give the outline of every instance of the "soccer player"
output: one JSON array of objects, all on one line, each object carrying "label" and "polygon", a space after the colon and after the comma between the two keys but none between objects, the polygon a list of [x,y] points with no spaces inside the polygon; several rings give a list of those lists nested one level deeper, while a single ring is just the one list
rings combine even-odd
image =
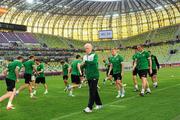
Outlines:
[{"label": "soccer player", "polygon": [[93,106],[95,102],[96,104],[95,110],[96,108],[97,110],[102,108],[102,103],[99,95],[97,86],[98,84],[99,77],[98,62],[98,58],[97,54],[92,52],[93,47],[90,43],[86,43],[84,47],[85,47],[86,55],[85,54],[83,58],[83,62],[82,64],[85,68],[85,72],[87,80],[88,80],[89,90],[89,101],[88,105],[84,110],[84,112],[88,113],[92,112]]},{"label": "soccer player", "polygon": [[[134,70],[132,72],[133,76],[134,90],[135,92],[139,91],[137,79],[136,77],[138,73],[138,70],[137,65]],[[135,49],[135,53],[132,57],[133,61],[133,67],[135,62],[136,56],[138,53],[137,54],[138,51],[136,47]]]},{"label": "soccer player", "polygon": [[35,87],[35,79],[36,81],[35,73],[33,73],[31,78],[32,82],[32,89],[36,88]]},{"label": "soccer player", "polygon": [[81,56],[80,55],[76,55],[76,59],[72,61],[70,70],[69,75],[71,74],[71,78],[72,84],[68,89],[70,89],[69,96],[70,96],[74,97],[73,92],[74,89],[79,87],[79,86],[81,83],[80,76],[82,75],[81,68],[81,61],[82,63]]},{"label": "soccer player", "polygon": [[106,59],[108,60],[103,60],[104,63],[106,68],[106,78],[103,80],[103,84],[105,84],[107,80],[110,80],[111,82],[112,85],[113,83],[112,77],[113,73],[113,70],[111,70],[109,77],[108,74],[110,67],[110,61],[109,63],[110,58]]},{"label": "soccer player", "polygon": [[19,81],[19,72],[22,67],[23,57],[20,56],[16,58],[18,59],[13,61],[14,62],[9,63],[7,69],[3,70],[5,71],[3,72],[6,77],[7,93],[0,97],[0,102],[1,102],[6,99],[9,98],[9,99],[6,109],[8,110],[15,109],[13,105],[12,104],[14,97],[16,92],[15,83]]},{"label": "soccer player", "polygon": [[36,91],[38,86],[40,83],[44,85],[45,90],[44,94],[47,94],[48,92],[48,87],[46,83],[44,71],[44,64],[38,59],[36,59],[35,62],[37,66],[36,79],[35,83],[36,83],[34,92],[32,93],[35,95],[36,95]]},{"label": "soccer player", "polygon": [[28,58],[30,59],[23,63],[25,69],[24,76],[25,80],[25,84],[21,86],[20,87],[16,92],[16,94],[20,94],[18,93],[28,87],[31,99],[32,98],[34,98],[32,90],[32,79],[31,81],[33,72],[36,72],[35,63],[34,59],[35,61],[35,56],[32,55]]},{"label": "soccer player", "polygon": [[118,91],[118,96],[117,94],[116,98],[120,98],[121,96],[121,98],[125,96],[125,92],[123,84],[122,79],[124,72],[124,67],[123,63],[124,59],[122,56],[117,53],[117,49],[112,49],[112,56],[110,58],[110,63],[111,63],[108,75],[110,75],[111,70],[113,69],[113,75],[114,79],[116,82],[116,87]]},{"label": "soccer player", "polygon": [[150,74],[152,74],[152,63],[150,55],[148,52],[149,51],[144,50],[142,46],[137,46],[137,50],[139,51],[137,55],[136,56],[133,68],[134,71],[137,65],[138,69],[138,72],[139,76],[142,81],[142,89],[140,93],[140,96],[144,96],[145,91],[146,89],[146,94],[151,93],[151,91],[149,87],[149,84],[147,78],[147,74],[149,70]]},{"label": "soccer player", "polygon": [[153,83],[153,87],[156,88],[158,87],[157,74],[157,69],[158,71],[160,67],[157,57],[155,55],[151,54],[151,51],[147,51],[150,53],[152,62],[152,74],[149,73],[149,74],[151,78]]},{"label": "soccer player", "polygon": [[69,66],[68,63],[66,63],[63,59],[61,62],[63,75],[64,85],[65,83],[65,89],[63,90],[67,90],[69,86],[68,79]]}]

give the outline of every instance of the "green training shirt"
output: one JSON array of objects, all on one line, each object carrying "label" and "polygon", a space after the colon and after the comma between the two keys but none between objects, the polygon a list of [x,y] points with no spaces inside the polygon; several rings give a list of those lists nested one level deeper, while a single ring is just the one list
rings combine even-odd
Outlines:
[{"label": "green training shirt", "polygon": [[75,60],[73,60],[71,64],[72,71],[71,74],[74,75],[80,75],[77,65],[83,61],[77,59]]},{"label": "green training shirt", "polygon": [[85,71],[85,73],[87,80],[99,79],[99,75],[98,64],[98,55],[94,53],[91,53],[87,55],[84,55],[83,59]]},{"label": "green training shirt", "polygon": [[33,60],[29,60],[25,62],[23,63],[25,64],[23,64],[25,68],[25,73],[27,74],[31,74],[32,76],[33,70],[33,65],[35,65],[35,62]]},{"label": "green training shirt", "polygon": [[156,56],[152,55],[151,54],[152,65],[152,69],[157,69]]},{"label": "green training shirt", "polygon": [[117,54],[115,56],[111,56],[110,59],[110,63],[112,64],[113,74],[117,74],[122,72],[122,63],[124,60],[124,59],[121,55]]},{"label": "green training shirt", "polygon": [[39,63],[41,64],[37,66],[37,71],[43,71],[43,72],[42,72],[36,77],[39,78],[45,77],[44,72],[44,65],[43,63]]},{"label": "green training shirt", "polygon": [[9,63],[7,68],[8,70],[7,78],[11,80],[12,80],[16,81],[17,77],[16,79],[16,75],[15,70],[17,66],[19,68],[19,72],[22,67],[22,62],[21,62],[18,60],[14,60],[13,62]]},{"label": "green training shirt", "polygon": [[68,70],[69,66],[66,62],[63,66],[62,64],[63,74],[64,75],[68,75]]},{"label": "green training shirt", "polygon": [[150,56],[149,52],[144,50],[145,51],[139,52],[137,53],[136,57],[138,70],[142,70],[149,69],[149,63],[148,59]]}]

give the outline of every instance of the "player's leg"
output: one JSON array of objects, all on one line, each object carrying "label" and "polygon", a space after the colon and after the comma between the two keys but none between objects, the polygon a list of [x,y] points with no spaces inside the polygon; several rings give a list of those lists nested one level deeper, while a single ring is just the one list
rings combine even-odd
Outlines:
[{"label": "player's leg", "polygon": [[112,78],[113,78],[112,69],[109,76],[108,75],[109,70],[107,70],[106,73],[106,77],[103,81],[103,84],[105,84],[107,80],[111,81],[111,84],[114,84],[114,82]]},{"label": "player's leg", "polygon": [[94,80],[88,80],[89,88],[89,98],[88,109],[89,107],[91,111],[92,109],[95,101],[95,97],[97,88],[97,83],[96,85]]},{"label": "player's leg", "polygon": [[69,88],[68,77],[69,76],[65,75],[63,76],[63,80],[65,87],[64,91],[67,91]]},{"label": "player's leg", "polygon": [[12,94],[11,90],[10,92],[5,93],[4,95],[0,97],[0,102],[4,101],[5,99],[10,98],[10,97]]},{"label": "player's leg", "polygon": [[69,92],[69,96],[73,96],[71,97],[75,96],[73,94],[74,86],[77,86],[75,85],[76,81],[76,76],[75,75],[71,75],[71,83],[72,83],[68,88]]},{"label": "player's leg", "polygon": [[144,96],[144,93],[146,89],[146,94],[150,93],[149,94],[151,93],[150,87],[149,89],[149,84],[147,78],[148,77],[141,77],[142,83],[142,89],[140,95],[143,96]]},{"label": "player's leg", "polygon": [[153,75],[152,77],[153,83],[153,87],[156,88],[158,87],[157,75]]},{"label": "player's leg", "polygon": [[24,73],[26,74],[24,74],[25,84],[21,85],[17,91],[16,92],[16,96],[18,94],[26,88],[30,87],[29,86],[29,82],[28,78],[29,80],[28,74]]},{"label": "player's leg", "polygon": [[35,83],[35,89],[34,87],[33,95],[36,95],[38,87],[38,86],[40,82],[39,78],[36,78]]},{"label": "player's leg", "polygon": [[153,87],[156,88],[158,87],[157,75],[157,71],[158,70],[154,69],[151,71],[153,72],[151,78],[153,83]]},{"label": "player's leg", "polygon": [[150,91],[149,83],[147,77],[146,78],[146,94],[151,94],[151,89]]},{"label": "player's leg", "polygon": [[[96,109],[101,109],[102,108],[102,104],[98,91],[97,86],[95,89],[95,101],[96,105],[95,109],[98,110]],[[94,84],[96,85],[97,84],[98,86],[98,80],[94,80]]]},{"label": "player's leg", "polygon": [[139,76],[142,81],[142,89],[140,93],[141,96],[144,96],[145,90],[147,90],[147,93],[151,93],[151,91],[149,87],[149,84],[147,78],[148,70],[139,70],[138,75],[139,73]]},{"label": "player's leg", "polygon": [[14,97],[16,93],[16,89],[14,88],[12,92],[10,98],[9,96],[9,100],[7,106],[7,110],[14,109],[15,109],[13,105],[12,104]]},{"label": "player's leg", "polygon": [[103,79],[103,84],[106,84],[106,82],[109,78],[108,74],[109,70],[110,69],[106,69],[106,78]]},{"label": "player's leg", "polygon": [[124,97],[125,96],[125,92],[122,80],[122,78],[119,80],[118,80],[121,91],[121,97]]},{"label": "player's leg", "polygon": [[46,83],[45,77],[43,77],[42,79],[41,77],[41,82],[44,86],[45,90],[44,94],[47,94],[48,92],[48,85]]},{"label": "player's leg", "polygon": [[147,83],[146,84],[146,80],[147,82],[146,77],[141,77],[142,83],[142,89],[140,95],[143,96],[144,96],[145,91]]},{"label": "player's leg", "polygon": [[24,83],[26,84],[21,85],[17,91],[16,90],[16,94],[18,94],[30,85],[28,84]]},{"label": "player's leg", "polygon": [[30,97],[31,98],[33,98],[34,97],[33,92],[32,86],[32,82],[29,82],[28,89],[29,89]]},{"label": "player's leg", "polygon": [[133,72],[133,79],[134,87],[134,91],[139,91],[137,79],[137,75],[138,71],[136,68]]},{"label": "player's leg", "polygon": [[[93,90],[94,90],[92,82],[94,82],[92,80],[88,80],[89,92],[89,97],[88,106],[84,109],[84,113],[85,112],[89,113],[92,112],[93,105],[94,103],[93,94]],[[96,88],[97,90],[97,86],[96,84]]]},{"label": "player's leg", "polygon": [[65,87],[67,87],[69,85],[68,82],[68,77],[69,76],[65,75],[63,77]]},{"label": "player's leg", "polygon": [[32,83],[32,89],[36,88],[35,87],[35,79],[36,81],[35,75],[32,75],[32,79],[31,77]]},{"label": "player's leg", "polygon": [[5,82],[6,80],[7,92],[5,94],[0,97],[0,102],[1,102],[6,99],[10,97],[12,93],[12,92],[11,88],[12,90],[11,85],[12,87],[11,82],[10,80],[6,78]]},{"label": "player's leg", "polygon": [[117,74],[116,74],[114,75],[113,75],[115,82],[116,88],[118,92],[118,95],[115,97],[118,98],[121,96],[121,89],[120,85]]}]

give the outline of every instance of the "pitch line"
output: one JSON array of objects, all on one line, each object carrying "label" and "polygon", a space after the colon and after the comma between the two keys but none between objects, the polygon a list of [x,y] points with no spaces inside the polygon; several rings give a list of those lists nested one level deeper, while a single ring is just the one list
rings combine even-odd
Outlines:
[{"label": "pitch line", "polygon": [[[113,105],[114,106],[113,104],[117,104],[115,103],[126,101],[131,100],[137,97],[139,97],[139,95],[135,95],[137,96],[134,96],[127,98],[117,100],[113,102],[108,103],[102,106],[104,107]],[[67,115],[65,115],[51,119],[52,120],[59,120],[70,117],[74,115],[77,115],[83,112],[82,111],[71,113]],[[163,88],[161,89],[157,89],[157,90],[152,93],[154,93],[166,90],[172,88],[179,86],[180,86],[180,84],[176,84],[176,85],[168,87]]]}]

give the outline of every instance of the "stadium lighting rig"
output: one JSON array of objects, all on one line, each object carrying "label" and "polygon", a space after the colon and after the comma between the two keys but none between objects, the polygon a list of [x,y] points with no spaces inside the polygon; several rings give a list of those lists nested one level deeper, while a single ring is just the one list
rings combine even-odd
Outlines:
[{"label": "stadium lighting rig", "polygon": [[26,0],[27,3],[32,4],[34,3],[34,0]]},{"label": "stadium lighting rig", "polygon": [[86,0],[89,1],[94,1],[98,2],[96,1],[101,2],[107,2],[118,1],[122,1],[120,0]]}]

